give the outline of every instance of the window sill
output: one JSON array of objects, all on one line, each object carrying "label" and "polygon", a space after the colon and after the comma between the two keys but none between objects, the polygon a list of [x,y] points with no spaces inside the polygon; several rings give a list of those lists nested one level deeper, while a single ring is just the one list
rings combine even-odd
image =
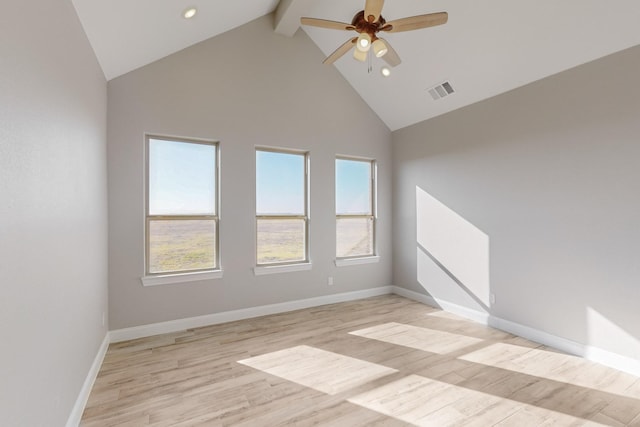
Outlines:
[{"label": "window sill", "polygon": [[364,264],[377,263],[379,262],[380,258],[379,256],[369,256],[365,257],[355,258],[351,258],[335,259],[335,266],[339,267]]},{"label": "window sill", "polygon": [[223,277],[223,270],[215,270],[211,271],[184,273],[169,274],[163,275],[145,276],[141,277],[142,286],[152,286],[172,284],[213,279],[219,279]]},{"label": "window sill", "polygon": [[254,267],[254,274],[255,276],[280,273],[300,271],[311,270],[313,264],[309,263],[292,264],[282,265],[260,266]]}]

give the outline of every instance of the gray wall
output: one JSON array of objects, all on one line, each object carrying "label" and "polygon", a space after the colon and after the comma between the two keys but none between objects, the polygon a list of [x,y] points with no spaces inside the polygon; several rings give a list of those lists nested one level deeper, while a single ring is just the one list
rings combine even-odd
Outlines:
[{"label": "gray wall", "polygon": [[[301,30],[292,39],[274,34],[272,16],[266,16],[113,80],[108,83],[109,256],[110,328],[116,329],[243,308],[382,286],[391,285],[391,133],[333,67],[322,66],[323,55]],[[221,143],[221,197],[220,244],[224,278],[215,280],[149,287],[143,287],[140,281],[144,271],[144,132],[169,135],[216,139]],[[255,277],[253,273],[255,245],[254,222],[254,148],[257,144],[310,150],[311,159],[310,248],[313,270]],[[335,268],[334,161],[336,153],[377,158],[379,168],[379,264]],[[335,276],[335,286],[327,286],[327,276]]]},{"label": "gray wall", "polygon": [[65,424],[92,363],[106,334],[101,314],[107,310],[107,271],[106,82],[70,1],[49,2],[27,0],[18,2],[3,2],[0,24],[0,334],[2,341],[0,356],[0,426],[60,426]]},{"label": "gray wall", "polygon": [[[551,77],[491,99],[393,133],[394,284],[419,292],[432,291],[442,299],[476,310],[486,307],[493,315],[584,344],[640,359],[638,304],[640,297],[640,84],[640,46]],[[416,198],[424,204],[429,197],[438,200],[453,219],[457,214],[489,238],[489,291],[495,295],[495,304],[484,304],[480,292],[451,272],[475,256],[464,251],[447,253],[454,262],[437,260],[425,246],[437,246],[430,235],[418,236],[419,228],[432,219],[428,214],[418,219]]]}]

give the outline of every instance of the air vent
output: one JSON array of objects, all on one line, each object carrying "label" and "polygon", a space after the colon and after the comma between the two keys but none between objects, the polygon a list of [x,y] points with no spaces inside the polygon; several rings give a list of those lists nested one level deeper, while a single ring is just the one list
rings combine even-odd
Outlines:
[{"label": "air vent", "polygon": [[454,93],[454,90],[449,81],[446,81],[442,83],[435,86],[431,88],[427,89],[429,93],[434,100],[438,100]]}]

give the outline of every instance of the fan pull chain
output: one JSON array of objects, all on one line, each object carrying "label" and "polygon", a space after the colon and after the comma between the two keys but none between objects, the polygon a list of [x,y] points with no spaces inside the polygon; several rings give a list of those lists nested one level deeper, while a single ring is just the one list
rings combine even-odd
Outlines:
[{"label": "fan pull chain", "polygon": [[368,71],[369,75],[371,73],[373,69],[372,62],[372,56],[370,53],[369,55],[367,55],[368,67]]}]

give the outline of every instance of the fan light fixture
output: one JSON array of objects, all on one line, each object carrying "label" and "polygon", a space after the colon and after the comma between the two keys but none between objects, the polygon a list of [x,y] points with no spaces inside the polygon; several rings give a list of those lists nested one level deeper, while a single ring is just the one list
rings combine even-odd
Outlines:
[{"label": "fan light fixture", "polygon": [[371,47],[371,38],[369,34],[362,32],[364,33],[361,33],[357,40],[357,44],[356,45],[358,50],[362,52],[367,52]]},{"label": "fan light fixture", "polygon": [[373,49],[375,54],[375,56],[379,58],[383,56],[388,52],[388,48],[384,42],[380,39],[376,39],[372,44]]},{"label": "fan light fixture", "polygon": [[367,58],[367,51],[363,51],[357,48],[358,49],[354,49],[354,52],[353,57],[357,60],[361,62],[364,62]]},{"label": "fan light fixture", "polygon": [[388,67],[384,66],[380,69],[382,76],[387,77],[389,77],[391,73],[391,71]]},{"label": "fan light fixture", "polygon": [[193,18],[196,15],[197,11],[197,9],[193,7],[189,8],[188,8],[183,12],[183,16],[186,20],[187,19]]},{"label": "fan light fixture", "polygon": [[[324,64],[332,64],[348,52],[354,50],[353,57],[361,62],[367,60],[367,53],[373,45],[372,55],[382,59],[391,67],[399,66],[401,59],[388,41],[378,37],[378,33],[395,33],[415,30],[442,25],[448,21],[448,12],[440,12],[411,16],[390,21],[386,20],[381,14],[385,0],[365,0],[364,9],[356,13],[350,23],[307,17],[300,17],[301,24],[316,27],[342,31],[352,31],[356,33],[342,44],[323,61]],[[371,69],[371,64],[369,64],[369,72]]]}]

